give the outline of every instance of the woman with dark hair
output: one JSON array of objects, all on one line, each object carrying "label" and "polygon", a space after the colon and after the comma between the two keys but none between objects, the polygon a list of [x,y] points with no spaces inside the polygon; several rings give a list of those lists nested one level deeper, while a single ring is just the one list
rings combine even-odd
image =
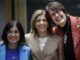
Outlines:
[{"label": "woman with dark hair", "polygon": [[[59,33],[57,32],[59,31],[60,32],[61,32],[64,38],[63,41],[63,47],[64,51],[63,51],[65,59],[66,60],[80,60],[80,17],[74,16],[69,15],[68,12],[67,12],[65,7],[62,3],[58,2],[51,2],[46,6],[47,16],[51,19],[48,19],[50,24],[55,24],[57,28],[55,29],[59,30],[55,32]],[[52,28],[53,32],[55,30],[53,25]]]},{"label": "woman with dark hair", "polygon": [[26,42],[31,49],[32,53],[32,56],[33,60],[63,60],[62,54],[61,49],[62,51],[62,37],[58,36],[60,35],[54,34],[50,31],[50,26],[48,22],[48,19],[47,21],[45,14],[46,16],[45,10],[39,9],[41,10],[36,10],[33,15],[31,21],[31,32],[30,33],[25,35],[26,41]]},{"label": "woman with dark hair", "polygon": [[3,44],[0,44],[0,60],[30,60],[30,48],[25,45],[25,40],[23,27],[22,27],[21,23],[15,20],[11,20],[13,21],[8,22],[5,27],[3,32],[2,35]]}]

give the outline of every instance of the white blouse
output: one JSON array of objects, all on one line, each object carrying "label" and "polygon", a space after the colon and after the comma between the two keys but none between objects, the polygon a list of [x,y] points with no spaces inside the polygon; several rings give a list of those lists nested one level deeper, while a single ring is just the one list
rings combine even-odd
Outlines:
[{"label": "white blouse", "polygon": [[41,51],[42,51],[48,39],[48,37],[42,37],[44,38],[39,38],[39,44]]}]

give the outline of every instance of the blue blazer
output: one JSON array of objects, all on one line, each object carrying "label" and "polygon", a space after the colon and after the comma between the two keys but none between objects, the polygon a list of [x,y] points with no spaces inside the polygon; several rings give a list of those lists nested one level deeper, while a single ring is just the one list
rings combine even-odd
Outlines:
[{"label": "blue blazer", "polygon": [[[25,46],[21,45],[19,48],[20,53],[19,51],[20,56],[19,54],[20,58],[18,59],[23,60],[30,60],[30,48],[24,45]],[[5,59],[6,53],[6,46],[2,44],[0,44],[0,60],[7,60]]]}]

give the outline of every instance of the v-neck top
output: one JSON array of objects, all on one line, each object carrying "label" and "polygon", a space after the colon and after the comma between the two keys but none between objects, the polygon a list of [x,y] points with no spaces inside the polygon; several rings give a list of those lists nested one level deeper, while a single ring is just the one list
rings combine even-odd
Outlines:
[{"label": "v-neck top", "polygon": [[19,60],[19,53],[18,49],[14,49],[6,48],[6,59],[4,60]]}]

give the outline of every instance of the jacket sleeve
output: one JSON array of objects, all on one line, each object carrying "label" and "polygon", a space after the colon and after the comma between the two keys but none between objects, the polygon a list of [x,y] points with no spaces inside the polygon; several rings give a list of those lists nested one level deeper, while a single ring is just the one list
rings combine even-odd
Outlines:
[{"label": "jacket sleeve", "polygon": [[58,53],[58,59],[60,60],[64,60],[64,56],[63,49],[63,40],[60,40],[59,44]]}]

